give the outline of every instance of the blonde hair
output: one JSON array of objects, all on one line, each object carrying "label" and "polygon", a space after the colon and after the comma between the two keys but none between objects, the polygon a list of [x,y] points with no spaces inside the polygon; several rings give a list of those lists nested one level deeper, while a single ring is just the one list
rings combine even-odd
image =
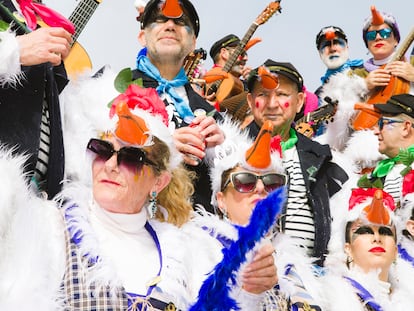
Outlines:
[{"label": "blonde hair", "polygon": [[194,191],[193,181],[195,178],[195,173],[188,171],[181,163],[178,167],[171,171],[168,170],[168,164],[171,153],[167,145],[156,137],[154,137],[154,145],[144,148],[147,153],[148,158],[157,165],[153,169],[155,175],[159,175],[164,171],[169,171],[171,174],[171,179],[168,185],[158,194],[157,199],[158,204],[165,208],[168,213],[168,217],[166,220],[164,214],[158,209],[155,216],[158,220],[170,223],[180,227],[189,220],[193,208],[192,206],[191,197]]}]

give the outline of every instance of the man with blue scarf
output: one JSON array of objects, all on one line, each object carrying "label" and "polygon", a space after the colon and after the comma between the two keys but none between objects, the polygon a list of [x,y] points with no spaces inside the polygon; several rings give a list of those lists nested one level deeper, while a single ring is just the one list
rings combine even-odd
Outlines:
[{"label": "man with blue scarf", "polygon": [[138,36],[140,44],[145,47],[137,56],[137,67],[133,72],[133,80],[142,78],[143,86],[155,88],[166,106],[169,116],[169,127],[173,130],[175,142],[178,150],[183,154],[185,162],[189,169],[194,170],[197,176],[193,201],[195,205],[201,205],[208,210],[212,211],[210,203],[211,194],[207,163],[196,160],[204,158],[206,149],[221,144],[224,140],[224,135],[216,123],[215,118],[221,117],[212,106],[193,90],[188,80],[182,65],[186,56],[195,49],[196,41],[199,31],[199,17],[194,7],[189,0],[151,0],[147,4],[143,13],[139,18],[141,25],[141,30]]},{"label": "man with blue scarf", "polygon": [[363,59],[349,60],[349,49],[347,37],[343,30],[339,27],[335,26],[326,26],[320,30],[316,37],[316,46],[318,50],[320,58],[327,68],[326,72],[321,78],[322,86],[317,91],[326,83],[327,83],[330,77],[335,74],[343,71],[347,69],[353,69],[362,67],[363,63]]}]

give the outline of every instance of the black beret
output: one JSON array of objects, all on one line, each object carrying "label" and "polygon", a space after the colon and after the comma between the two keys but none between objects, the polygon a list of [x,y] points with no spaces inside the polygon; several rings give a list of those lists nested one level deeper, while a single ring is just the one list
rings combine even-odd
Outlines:
[{"label": "black beret", "polygon": [[[189,18],[192,25],[196,37],[198,36],[200,28],[200,24],[198,15],[192,3],[188,0],[179,0],[182,9],[185,15]],[[161,0],[150,0],[145,7],[144,11],[140,19],[141,24],[141,28],[144,29],[151,20],[151,18],[156,16],[159,11],[159,4],[165,2]]]},{"label": "black beret", "polygon": [[323,27],[316,36],[316,37],[315,41],[318,51],[320,46],[323,41],[327,41],[326,34],[332,32],[335,34],[335,37],[341,38],[348,42],[348,41],[347,37],[345,33],[340,27],[334,26],[325,26],[327,27]]},{"label": "black beret", "polygon": [[[297,85],[298,91],[301,92],[303,88],[303,78],[297,70],[291,63],[287,62],[276,62],[268,58],[263,65],[271,72],[277,75],[281,75],[286,77]],[[251,72],[247,81],[247,86],[250,92],[252,92],[254,84],[257,78],[258,67]]]},{"label": "black beret", "polygon": [[383,113],[393,114],[397,115],[398,114],[405,114],[413,118],[414,118],[414,96],[410,94],[402,94],[398,95],[393,95],[385,104],[383,103],[374,104],[374,107]]},{"label": "black beret", "polygon": [[214,58],[220,50],[222,48],[229,47],[233,47],[237,46],[240,42],[240,41],[239,37],[233,34],[230,34],[217,41],[213,44],[209,52],[210,55],[213,60],[214,60]]}]

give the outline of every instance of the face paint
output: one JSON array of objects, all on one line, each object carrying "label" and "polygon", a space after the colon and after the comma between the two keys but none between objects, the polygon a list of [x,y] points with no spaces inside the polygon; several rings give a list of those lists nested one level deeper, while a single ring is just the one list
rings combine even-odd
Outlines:
[{"label": "face paint", "polygon": [[138,182],[138,181],[142,176],[143,178],[144,173],[144,169],[145,171],[149,170],[149,168],[145,166],[144,165],[142,169],[135,172],[134,177],[134,181],[137,182]]},{"label": "face paint", "polygon": [[290,104],[289,102],[285,102],[283,106],[285,107],[283,108],[287,108],[291,105]]},{"label": "face paint", "polygon": [[259,101],[256,101],[255,103],[255,107],[258,108],[259,108],[260,104]]}]

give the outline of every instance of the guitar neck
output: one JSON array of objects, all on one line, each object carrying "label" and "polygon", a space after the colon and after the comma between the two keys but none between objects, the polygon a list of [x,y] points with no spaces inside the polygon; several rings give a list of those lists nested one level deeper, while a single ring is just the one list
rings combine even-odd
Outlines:
[{"label": "guitar neck", "polygon": [[414,40],[414,28],[411,30],[409,34],[401,44],[397,50],[391,61],[395,61],[402,60],[404,56],[411,44]]},{"label": "guitar neck", "polygon": [[231,69],[234,65],[237,59],[242,53],[248,42],[258,27],[258,24],[254,23],[249,27],[249,28],[245,35],[236,48],[230,56],[228,60],[226,62],[223,68],[223,71],[228,72],[230,72]]},{"label": "guitar neck", "polygon": [[[253,23],[249,28],[245,35],[224,65],[223,70],[224,71],[229,73],[231,69],[234,65],[237,59],[242,53],[248,41],[249,41],[253,34],[255,32],[259,25],[257,23]],[[211,89],[215,91],[219,88],[223,80],[218,80],[212,84]]]},{"label": "guitar neck", "polygon": [[78,38],[98,6],[100,2],[101,1],[93,0],[81,0],[72,13],[69,18],[70,21],[75,25],[75,29],[76,29],[75,33],[73,36],[73,42],[77,41]]}]

